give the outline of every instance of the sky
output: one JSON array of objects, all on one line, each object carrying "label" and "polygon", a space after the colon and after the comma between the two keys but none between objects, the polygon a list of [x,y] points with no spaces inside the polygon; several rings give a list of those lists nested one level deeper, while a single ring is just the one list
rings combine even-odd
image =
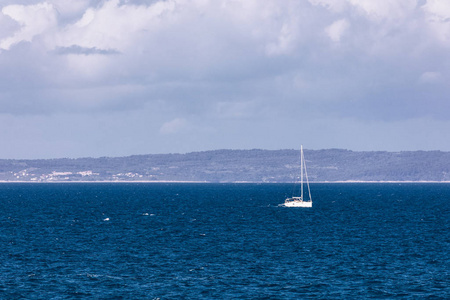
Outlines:
[{"label": "sky", "polygon": [[96,157],[159,153],[180,153],[220,149],[298,149],[301,144],[307,149],[341,148],[357,151],[377,151],[450,150],[450,1],[444,0],[139,0],[13,0],[0,0],[0,159],[15,159]]}]

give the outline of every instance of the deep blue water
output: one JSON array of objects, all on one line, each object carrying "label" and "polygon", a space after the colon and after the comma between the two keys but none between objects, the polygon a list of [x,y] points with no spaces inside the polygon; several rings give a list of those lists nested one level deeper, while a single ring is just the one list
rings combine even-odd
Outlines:
[{"label": "deep blue water", "polygon": [[450,184],[312,184],[313,208],[287,208],[277,207],[292,190],[291,185],[277,184],[77,184],[0,184],[0,299],[250,299],[299,299],[303,298],[348,299],[357,298],[450,299]]}]

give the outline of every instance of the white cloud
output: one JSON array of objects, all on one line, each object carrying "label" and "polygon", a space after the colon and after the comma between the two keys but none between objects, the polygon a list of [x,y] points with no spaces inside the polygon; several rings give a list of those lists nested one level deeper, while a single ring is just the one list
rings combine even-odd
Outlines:
[{"label": "white cloud", "polygon": [[417,4],[417,0],[380,0],[376,1],[370,0],[348,0],[348,2],[356,8],[362,11],[370,18],[374,20],[384,21],[389,20],[397,22],[400,21],[406,17],[416,8]]},{"label": "white cloud", "polygon": [[430,14],[429,18],[431,18],[435,21],[447,21],[450,17],[450,2],[446,1],[438,0],[428,0],[424,6],[423,4],[423,9]]},{"label": "white cloud", "polygon": [[293,49],[295,37],[296,34],[294,29],[290,26],[286,24],[281,27],[281,29],[278,34],[277,40],[273,42],[268,44],[266,47],[266,53],[269,55],[276,55],[289,54]]},{"label": "white cloud", "polygon": [[74,26],[75,27],[82,28],[88,26],[95,18],[95,10],[92,8],[88,8],[84,13],[80,20],[75,23]]},{"label": "white cloud", "polygon": [[347,5],[347,0],[309,0],[310,3],[314,5],[319,5],[324,7],[334,12],[341,12],[345,9],[348,4]]},{"label": "white cloud", "polygon": [[440,80],[442,76],[440,72],[436,72],[428,71],[429,72],[424,72],[420,77],[419,81],[422,83],[431,83],[440,81]]},{"label": "white cloud", "polygon": [[428,0],[426,4],[422,8],[426,15],[427,24],[431,32],[439,41],[447,46],[450,46],[450,2],[448,1],[432,0]]},{"label": "white cloud", "polygon": [[118,0],[113,0],[109,1],[105,1],[103,5],[97,8],[88,8],[81,19],[72,26],[68,26],[59,32],[58,38],[56,42],[57,46],[67,47],[75,44],[84,47],[111,48],[124,50],[132,46],[138,36],[142,37],[142,33],[154,31],[160,16],[165,13],[173,10],[174,6],[173,2],[159,2],[150,6],[124,5],[120,5]]},{"label": "white cloud", "polygon": [[48,30],[53,30],[57,23],[56,9],[50,4],[45,2],[39,4],[26,6],[24,5],[13,5],[7,6],[2,9],[2,13],[17,22],[22,27],[10,36],[1,40],[0,43],[0,48],[7,50],[13,45],[23,41],[31,42],[34,37]]},{"label": "white cloud", "polygon": [[222,101],[217,103],[215,108],[214,115],[220,118],[233,119],[248,118],[254,116],[257,111],[261,110],[261,104],[256,101],[236,102],[231,103]]},{"label": "white cloud", "polygon": [[337,42],[339,42],[344,34],[345,34],[350,26],[350,24],[346,19],[342,19],[332,23],[331,25],[325,28],[325,31],[332,41]]},{"label": "white cloud", "polygon": [[164,123],[161,127],[159,131],[160,133],[165,135],[168,134],[174,134],[179,132],[184,129],[188,126],[188,122],[183,118],[176,118],[172,120]]},{"label": "white cloud", "polygon": [[[412,0],[373,1],[332,0],[289,0],[245,1],[241,0],[193,1],[188,2],[180,0],[164,1],[153,1],[149,4],[135,4],[131,1],[105,0],[89,7],[85,0],[76,5],[64,0],[67,6],[48,1],[32,5],[16,5],[3,7],[3,13],[24,25],[0,42],[5,50],[22,40],[30,41],[39,34],[45,42],[42,53],[29,52],[30,57],[58,61],[48,73],[62,74],[67,83],[115,84],[121,81],[138,84],[151,85],[151,89],[172,85],[194,85],[219,80],[239,82],[253,78],[279,78],[292,72],[323,64],[329,68],[342,57],[331,45],[323,46],[323,31],[333,41],[342,44],[344,49],[355,56],[369,56],[373,59],[386,58],[395,60],[395,56],[406,51],[420,57],[428,45],[424,39],[414,40],[422,34],[420,14],[414,13],[416,2]],[[41,77],[51,82],[38,82],[42,86],[56,84],[50,76]],[[57,23],[63,16],[78,17],[67,23]],[[27,16],[24,12],[38,11],[32,16]],[[56,11],[63,15],[60,19],[55,18]],[[430,4],[429,11],[438,10]],[[54,59],[53,54],[60,54]]]},{"label": "white cloud", "polygon": [[378,1],[370,0],[309,0],[310,3],[314,5],[319,5],[335,13],[342,13],[351,9],[360,15],[366,17],[372,21],[378,22],[383,21],[383,22],[390,21],[397,22],[402,20],[412,13],[417,6],[417,0],[376,0]]}]

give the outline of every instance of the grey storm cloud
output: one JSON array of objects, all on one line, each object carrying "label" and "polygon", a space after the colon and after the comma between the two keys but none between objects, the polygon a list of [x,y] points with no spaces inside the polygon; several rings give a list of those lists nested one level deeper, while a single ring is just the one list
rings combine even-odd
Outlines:
[{"label": "grey storm cloud", "polygon": [[120,52],[116,50],[112,49],[101,49],[94,47],[89,48],[85,47],[82,47],[78,45],[71,45],[73,46],[65,47],[58,47],[54,50],[56,54],[61,55],[77,54],[82,55],[115,55],[120,54]]}]

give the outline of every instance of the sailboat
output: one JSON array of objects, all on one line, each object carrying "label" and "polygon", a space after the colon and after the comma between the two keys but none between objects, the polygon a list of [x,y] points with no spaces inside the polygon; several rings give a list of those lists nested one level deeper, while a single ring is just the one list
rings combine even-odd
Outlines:
[{"label": "sailboat", "polygon": [[[309,183],[306,168],[306,163],[304,157],[303,150],[303,146],[301,146],[301,177],[300,175],[301,180],[300,184],[301,188],[301,191],[300,196],[294,196],[290,198],[287,198],[283,204],[280,204],[280,206],[287,207],[312,207],[312,201]],[[303,185],[304,187],[303,181],[304,173],[306,178],[306,183],[308,191],[309,199],[304,199],[304,190]]]}]

